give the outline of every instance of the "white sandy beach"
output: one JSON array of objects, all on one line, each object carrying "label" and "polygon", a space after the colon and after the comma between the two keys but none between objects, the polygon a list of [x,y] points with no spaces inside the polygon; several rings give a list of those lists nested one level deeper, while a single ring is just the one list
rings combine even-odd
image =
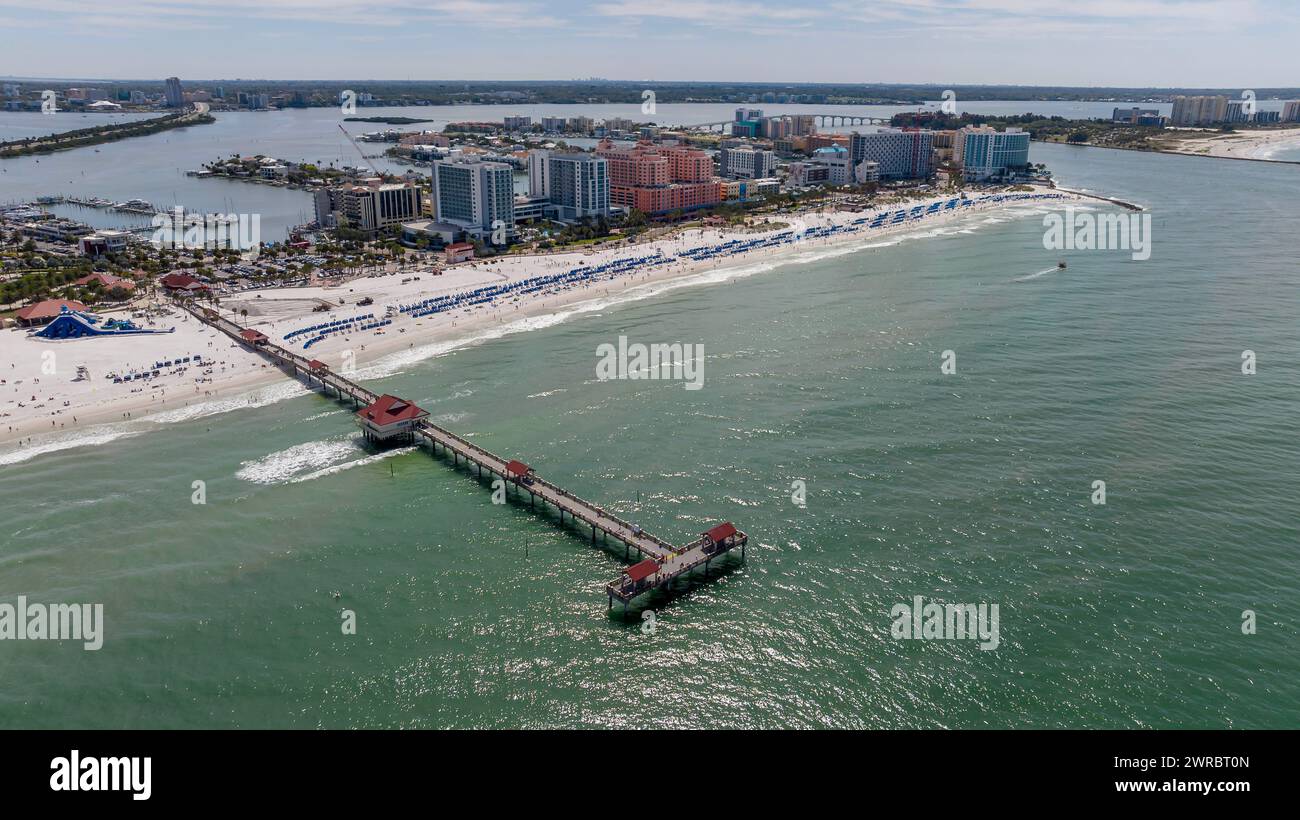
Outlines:
[{"label": "white sandy beach", "polygon": [[1300,146],[1300,127],[1261,131],[1237,132],[1225,134],[1210,132],[1195,132],[1198,136],[1189,136],[1170,142],[1168,150],[1172,152],[1221,157],[1268,160],[1280,149]]},{"label": "white sandy beach", "polygon": [[[271,289],[221,297],[221,312],[236,322],[263,332],[274,342],[342,370],[355,363],[358,380],[388,376],[410,363],[468,343],[559,321],[584,305],[635,299],[671,279],[779,262],[831,245],[865,245],[904,234],[922,234],[996,210],[1031,205],[1054,207],[1062,201],[984,202],[897,225],[813,239],[705,261],[682,259],[604,280],[506,297],[493,303],[416,318],[399,312],[383,330],[335,334],[304,350],[309,333],[285,340],[286,333],[322,322],[370,313],[382,319],[387,309],[450,293],[659,253],[669,257],[735,239],[756,239],[790,230],[843,225],[875,212],[948,200],[950,195],[860,211],[807,212],[770,217],[776,224],[768,230],[691,229],[654,242],[582,253],[511,257],[460,264],[439,275],[415,269],[318,287]],[[29,336],[25,329],[0,330],[0,465],[21,461],[39,454],[138,433],[161,421],[178,421],[272,402],[306,391],[260,357],[175,307],[155,327],[176,327],[168,334],[50,341]],[[111,375],[152,370],[155,363],[200,354],[206,363],[161,368],[158,377],[115,384]],[[311,312],[319,298],[339,306],[331,312]],[[89,370],[89,379],[74,380],[79,365]],[[355,303],[368,296],[375,304],[360,308]],[[48,370],[52,351],[55,372]]]}]

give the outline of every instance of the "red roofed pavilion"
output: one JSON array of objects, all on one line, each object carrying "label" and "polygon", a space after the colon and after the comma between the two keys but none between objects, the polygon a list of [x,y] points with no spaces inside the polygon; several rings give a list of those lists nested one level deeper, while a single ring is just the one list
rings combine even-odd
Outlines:
[{"label": "red roofed pavilion", "polygon": [[408,401],[385,393],[373,403],[361,409],[355,414],[356,420],[368,440],[382,442],[398,436],[409,439],[418,421],[428,416],[428,412]]},{"label": "red roofed pavilion", "polygon": [[15,318],[20,326],[29,327],[46,324],[58,316],[65,305],[70,310],[85,312],[87,309],[85,305],[77,301],[54,299],[52,300],[45,300],[21,309],[14,314]]},{"label": "red roofed pavilion", "polygon": [[736,535],[737,531],[734,525],[729,522],[717,525],[701,535],[706,543],[718,546],[724,545],[728,539]]},{"label": "red roofed pavilion", "polygon": [[638,582],[655,573],[660,569],[660,565],[655,559],[649,558],[637,563],[628,568],[625,572],[629,579],[633,582]]}]

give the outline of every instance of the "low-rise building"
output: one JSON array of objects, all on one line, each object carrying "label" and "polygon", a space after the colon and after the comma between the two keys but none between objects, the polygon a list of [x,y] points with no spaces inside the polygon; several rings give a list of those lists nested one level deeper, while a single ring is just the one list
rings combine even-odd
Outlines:
[{"label": "low-rise building", "polygon": [[98,257],[111,253],[117,253],[127,249],[129,242],[130,234],[123,231],[103,229],[81,237],[78,241],[78,251],[85,256]]},{"label": "low-rise building", "polygon": [[470,243],[455,243],[448,245],[445,249],[445,259],[448,264],[456,264],[474,259],[474,245]]},{"label": "low-rise building", "polygon": [[65,306],[68,310],[86,311],[87,307],[80,302],[69,300],[52,299],[39,302],[21,309],[14,314],[15,321],[21,327],[37,327],[48,323],[60,315]]},{"label": "low-rise building", "polygon": [[1145,109],[1137,107],[1121,108],[1117,107],[1113,110],[1112,119],[1113,123],[1140,125],[1159,125],[1164,119],[1157,109]]}]

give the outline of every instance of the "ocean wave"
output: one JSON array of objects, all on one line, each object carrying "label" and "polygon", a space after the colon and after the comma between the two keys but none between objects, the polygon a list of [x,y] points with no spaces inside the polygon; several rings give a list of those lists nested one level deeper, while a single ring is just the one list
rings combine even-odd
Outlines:
[{"label": "ocean wave", "polygon": [[275,484],[286,483],[305,473],[320,469],[322,464],[333,467],[365,452],[361,446],[362,438],[358,435],[346,435],[328,439],[306,442],[275,452],[254,460],[242,462],[241,467],[236,473],[236,478],[258,484]]},{"label": "ocean wave", "polygon": [[249,392],[222,399],[215,399],[177,408],[146,417],[144,420],[160,424],[178,423],[239,410],[263,407],[312,392],[297,381],[287,380],[276,384],[258,388]]},{"label": "ocean wave", "polygon": [[287,483],[300,483],[339,473],[346,470],[380,461],[387,458],[412,452],[419,448],[412,446],[388,450],[367,456],[363,458],[324,468],[290,479]]},{"label": "ocean wave", "polygon": [[549,328],[575,317],[601,313],[611,308],[647,299],[680,289],[720,283],[768,272],[784,265],[806,264],[857,252],[864,249],[892,246],[908,240],[952,235],[962,231],[952,226],[923,228],[882,238],[866,236],[858,243],[802,248],[792,253],[737,260],[728,265],[697,271],[665,280],[653,281],[627,287],[618,293],[572,303],[549,313],[533,315],[502,323],[460,338],[413,346],[406,350],[386,355],[357,371],[355,377],[359,379],[377,379],[399,375],[420,362],[510,335]]},{"label": "ocean wave", "polygon": [[63,435],[43,441],[37,441],[21,448],[0,454],[0,466],[17,464],[45,454],[76,448],[102,445],[116,440],[141,435],[142,430],[113,425],[90,427],[84,431]]}]

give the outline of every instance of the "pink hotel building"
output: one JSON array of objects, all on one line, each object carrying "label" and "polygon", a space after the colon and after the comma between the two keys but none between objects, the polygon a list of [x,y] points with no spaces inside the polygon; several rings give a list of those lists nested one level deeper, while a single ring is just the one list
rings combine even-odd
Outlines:
[{"label": "pink hotel building", "polygon": [[708,154],[697,149],[674,146],[663,146],[644,141],[631,148],[617,148],[606,139],[596,147],[596,155],[606,159],[610,184],[610,204],[637,209],[646,213],[661,213],[677,210],[685,210],[718,204],[723,198],[723,185],[713,178],[713,162]]}]

